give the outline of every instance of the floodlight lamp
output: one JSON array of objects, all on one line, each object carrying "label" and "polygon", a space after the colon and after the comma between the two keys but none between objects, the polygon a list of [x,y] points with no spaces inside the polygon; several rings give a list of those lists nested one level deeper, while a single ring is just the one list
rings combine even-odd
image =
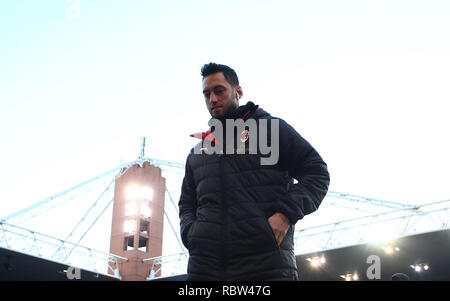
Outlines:
[{"label": "floodlight lamp", "polygon": [[149,187],[142,187],[140,191],[140,195],[141,199],[148,200],[152,200],[153,198],[153,190]]},{"label": "floodlight lamp", "polygon": [[322,254],[322,257],[316,256],[310,258],[305,259],[310,262],[311,266],[314,268],[316,268],[325,263],[325,258]]},{"label": "floodlight lamp", "polygon": [[366,238],[367,236],[367,241],[374,244],[388,244],[395,240],[396,235],[395,232],[391,231],[391,229],[381,229],[375,228],[368,231]]},{"label": "floodlight lamp", "polygon": [[133,201],[132,203],[129,203],[125,205],[125,215],[128,216],[135,216],[137,214],[137,210],[136,205]]},{"label": "floodlight lamp", "polygon": [[355,272],[354,274],[346,273],[348,274],[340,275],[341,279],[342,278],[346,281],[353,281],[351,280],[355,281],[359,280],[359,277],[357,273]]},{"label": "floodlight lamp", "polygon": [[141,211],[142,216],[145,218],[149,218],[151,215],[151,209],[149,208],[150,207],[144,206]]},{"label": "floodlight lamp", "polygon": [[134,232],[136,229],[137,224],[135,220],[127,220],[126,222],[125,220],[124,227],[124,232],[129,233]]},{"label": "floodlight lamp", "polygon": [[318,267],[320,264],[320,260],[319,262],[318,258],[313,258],[311,261],[311,265],[314,267]]},{"label": "floodlight lamp", "polygon": [[132,185],[128,187],[126,191],[126,196],[127,200],[137,199],[139,196],[139,190],[137,186],[136,185]]}]

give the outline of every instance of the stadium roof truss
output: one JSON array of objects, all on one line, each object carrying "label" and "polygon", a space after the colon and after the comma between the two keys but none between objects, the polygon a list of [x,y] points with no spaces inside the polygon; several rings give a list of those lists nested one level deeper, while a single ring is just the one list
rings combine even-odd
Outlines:
[{"label": "stadium roof truss", "polygon": [[[97,272],[102,270],[105,266],[119,278],[118,261],[128,259],[94,250],[80,244],[85,236],[109,207],[113,200],[114,183],[129,167],[138,164],[142,167],[145,161],[164,170],[166,178],[169,174],[182,176],[184,172],[184,164],[144,157],[143,151],[138,159],[129,163],[120,165],[108,171],[0,219],[0,246],[14,250]],[[297,224],[294,236],[296,255],[371,242],[384,241],[388,239],[441,229],[447,229],[449,225],[450,200],[441,201],[418,205],[410,205],[333,191],[329,191],[317,213]],[[65,239],[60,239],[28,229],[23,225],[31,220],[80,196],[99,190],[92,204]],[[152,267],[148,279],[184,274],[186,270],[188,255],[180,240],[178,230],[173,226],[179,224],[177,207],[168,188],[165,194],[171,202],[166,202],[165,216],[180,248],[180,253],[145,259],[152,262]],[[355,210],[357,214],[352,214],[350,219],[335,213],[337,208],[348,211]],[[321,217],[326,217],[329,222],[325,224],[310,223],[315,220],[319,221]]]}]

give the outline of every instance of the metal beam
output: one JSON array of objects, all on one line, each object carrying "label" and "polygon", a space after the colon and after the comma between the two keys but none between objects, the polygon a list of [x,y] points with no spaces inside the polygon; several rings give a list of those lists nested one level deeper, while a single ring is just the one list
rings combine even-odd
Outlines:
[{"label": "metal beam", "polygon": [[[113,268],[111,264],[115,265],[115,269],[119,269],[118,260],[128,261],[127,258],[112,254],[106,253],[56,238],[48,235],[33,231],[1,221],[0,224],[0,246],[8,249],[43,258],[49,259],[56,249],[60,250],[62,260],[52,260],[55,262],[92,271],[107,274],[109,270],[114,273],[114,271],[117,278],[118,273]],[[70,256],[67,256],[67,252],[72,252]]]},{"label": "metal beam", "polygon": [[[366,216],[349,219],[333,223],[325,224],[296,230],[294,234],[295,250],[296,255],[321,251],[371,242],[371,234],[385,230],[380,225],[389,226],[390,235],[385,238],[389,239],[416,234],[423,232],[430,232],[450,228],[450,200],[435,202],[399,209],[389,211]],[[153,263],[149,279],[185,274],[189,255],[185,252],[166,256],[162,256],[144,259],[143,261],[152,261]],[[406,218],[415,219],[415,224],[425,217],[428,218],[433,226],[423,227],[418,231],[411,227],[406,228],[410,231],[402,231]],[[347,242],[344,242],[343,236],[347,236]]]},{"label": "metal beam", "polygon": [[[99,186],[103,185],[103,182],[98,183],[98,181],[102,180],[106,177],[111,175],[129,164],[124,164],[117,167],[107,171],[101,174],[74,186],[73,186],[47,198],[37,202],[31,205],[19,210],[1,219],[10,223],[18,225],[30,219],[67,202],[80,195],[80,191],[83,194]],[[46,206],[46,210],[42,209]]]},{"label": "metal beam", "polygon": [[328,191],[327,195],[325,196],[330,197],[331,197],[339,199],[342,199],[354,202],[367,204],[370,205],[379,207],[392,208],[394,209],[399,208],[408,208],[412,206],[412,205],[401,203],[383,200],[356,195],[352,194],[333,191]]}]

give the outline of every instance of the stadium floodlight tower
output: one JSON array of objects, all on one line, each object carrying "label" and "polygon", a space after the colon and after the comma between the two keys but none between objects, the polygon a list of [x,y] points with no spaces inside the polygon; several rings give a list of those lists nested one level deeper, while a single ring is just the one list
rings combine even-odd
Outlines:
[{"label": "stadium floodlight tower", "polygon": [[110,245],[110,253],[127,256],[128,261],[118,263],[122,280],[127,281],[136,281],[145,280],[149,274],[152,263],[143,261],[144,258],[162,256],[164,209],[164,201],[166,186],[165,179],[161,175],[161,169],[152,165],[150,159],[144,157],[145,137],[142,141],[141,152],[135,164],[124,169],[121,176],[117,178],[115,184],[112,221]]}]

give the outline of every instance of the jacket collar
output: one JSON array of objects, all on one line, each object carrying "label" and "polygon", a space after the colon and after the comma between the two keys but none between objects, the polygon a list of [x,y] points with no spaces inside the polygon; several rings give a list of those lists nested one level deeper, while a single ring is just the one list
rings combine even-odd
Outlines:
[{"label": "jacket collar", "polygon": [[[240,106],[235,110],[229,112],[219,119],[220,120],[224,122],[225,122],[226,119],[235,119],[233,120],[240,118],[245,121],[247,119],[251,116],[253,112],[257,110],[261,110],[262,109],[257,107],[259,106],[257,105],[250,101],[245,105]],[[204,140],[208,140],[212,141],[216,143],[217,142],[210,128],[205,132],[200,132],[189,135],[192,137],[197,138]]]}]

